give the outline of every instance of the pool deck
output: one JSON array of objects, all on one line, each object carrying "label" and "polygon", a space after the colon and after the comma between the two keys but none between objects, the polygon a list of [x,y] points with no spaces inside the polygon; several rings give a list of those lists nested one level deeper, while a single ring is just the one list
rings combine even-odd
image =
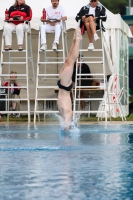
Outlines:
[{"label": "pool deck", "polygon": [[[127,124],[133,124],[133,121],[123,121],[125,122],[121,121],[110,121],[112,122],[108,121],[109,122],[101,121],[94,121],[90,122],[92,121],[86,122],[88,121],[81,121],[83,122],[78,122],[79,126],[80,125],[84,124],[82,125],[98,124],[96,125],[100,124],[98,125],[103,124],[124,124],[122,125]],[[21,122],[23,121],[19,122],[13,122],[15,121],[11,122],[13,121],[6,122],[8,121],[2,121],[4,122],[0,122],[1,125],[15,125],[13,124],[19,125],[23,125],[21,124],[26,125],[26,124],[28,125],[34,125],[34,122],[32,122],[29,124],[27,123],[29,122]],[[35,126],[36,125],[57,125],[60,123],[56,122],[36,122]]]}]

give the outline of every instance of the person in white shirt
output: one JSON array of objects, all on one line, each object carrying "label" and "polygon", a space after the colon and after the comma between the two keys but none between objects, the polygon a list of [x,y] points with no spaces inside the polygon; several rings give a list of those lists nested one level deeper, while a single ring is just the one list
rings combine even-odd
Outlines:
[{"label": "person in white shirt", "polygon": [[[80,28],[84,27],[85,24],[85,29],[87,32],[88,37],[89,39],[89,43],[88,50],[94,50],[93,40],[97,41],[99,38],[96,32],[96,30],[99,30],[100,28],[100,20],[105,21],[106,21],[107,17],[106,13],[106,9],[100,4],[98,0],[89,0],[89,4],[86,4],[88,5],[82,7],[79,12],[76,16],[76,21],[80,20]],[[102,30],[105,31],[105,27],[104,29],[103,25],[101,21],[102,26]]]},{"label": "person in white shirt", "polygon": [[42,20],[47,23],[42,25],[41,25],[40,29],[41,35],[41,50],[45,51],[47,49],[46,38],[46,32],[55,32],[55,36],[54,41],[52,45],[52,49],[56,51],[57,49],[57,44],[59,44],[59,40],[61,32],[61,20],[63,21],[67,20],[67,17],[65,11],[62,6],[59,5],[59,0],[51,0],[52,5],[47,8],[46,11],[46,20],[43,20],[41,16],[41,20]]}]

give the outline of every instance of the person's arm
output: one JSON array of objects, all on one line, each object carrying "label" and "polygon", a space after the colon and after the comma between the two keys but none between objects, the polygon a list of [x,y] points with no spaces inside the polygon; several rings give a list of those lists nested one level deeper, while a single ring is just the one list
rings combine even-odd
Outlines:
[{"label": "person's arm", "polygon": [[78,12],[75,18],[75,19],[78,23],[78,20],[82,19],[83,16],[85,16],[85,7],[82,7],[79,12],[79,14]]},{"label": "person's arm", "polygon": [[61,18],[62,21],[66,21],[67,20],[67,16],[65,16]]},{"label": "person's arm", "polygon": [[8,11],[9,16],[7,20],[9,20],[9,19],[13,20],[13,17],[12,19],[10,15],[11,13],[11,6]]},{"label": "person's arm", "polygon": [[62,18],[61,19],[62,21],[66,21],[67,20],[67,16],[65,11],[63,7],[61,12],[62,14]]},{"label": "person's arm", "polygon": [[26,21],[30,21],[32,18],[32,11],[30,7],[28,5],[27,15],[28,16],[22,19],[22,20]]},{"label": "person's arm", "polygon": [[47,19],[43,19],[43,17],[41,17],[40,20],[42,21],[50,24],[51,22],[51,21]]},{"label": "person's arm", "polygon": [[96,18],[98,19],[101,19],[102,21],[106,21],[107,17],[106,12],[106,10],[103,6],[102,9],[100,13],[100,16]]}]

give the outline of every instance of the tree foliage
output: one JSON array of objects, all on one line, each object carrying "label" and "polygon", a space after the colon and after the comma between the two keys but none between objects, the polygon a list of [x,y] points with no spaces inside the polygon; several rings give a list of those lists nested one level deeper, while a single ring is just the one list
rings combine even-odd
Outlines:
[{"label": "tree foliage", "polygon": [[123,7],[128,6],[128,0],[99,0],[100,2],[101,3],[109,10],[115,14],[120,13],[121,12],[121,8],[125,8]]}]

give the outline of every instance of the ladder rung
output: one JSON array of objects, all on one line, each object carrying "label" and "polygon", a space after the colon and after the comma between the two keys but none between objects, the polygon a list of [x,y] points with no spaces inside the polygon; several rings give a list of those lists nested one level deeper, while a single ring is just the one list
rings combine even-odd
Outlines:
[{"label": "ladder rung", "polygon": [[100,49],[95,49],[92,51],[87,50],[89,49],[81,49],[78,51],[83,52],[81,51],[85,52],[89,52],[87,51],[92,52],[102,51],[101,52],[104,50]]},{"label": "ladder rung", "polygon": [[[60,78],[58,78],[48,78],[48,80],[56,80]],[[38,78],[42,80],[46,80],[46,78]]]},{"label": "ladder rung", "polygon": [[92,64],[103,64],[103,61],[85,61],[85,63]]},{"label": "ladder rung", "polygon": [[[26,59],[26,57],[10,57],[10,60],[15,60],[22,59]],[[33,58],[29,57],[28,57],[29,60]]]},{"label": "ladder rung", "polygon": [[26,52],[26,50],[21,51],[17,50],[12,50],[8,51],[2,50],[2,52],[10,53],[14,52],[23,53],[21,52]]},{"label": "ladder rung", "polygon": [[[103,57],[89,57],[89,56],[86,58],[91,59],[98,59],[103,60]],[[84,62],[82,61],[81,62],[79,61],[76,63],[81,64]],[[87,61],[83,61],[85,62]]]},{"label": "ladder rung", "polygon": [[[27,86],[13,86],[13,87],[14,88],[27,89]],[[11,86],[0,86],[0,88],[4,89],[11,88],[12,88]]]},{"label": "ladder rung", "polygon": [[63,52],[63,49],[59,49],[55,51],[51,50],[44,50],[46,51],[39,50],[39,52],[44,52],[42,53],[49,52]]},{"label": "ladder rung", "polygon": [[[21,99],[23,98],[18,99],[12,98],[7,98],[3,99],[0,99],[0,101],[15,101],[13,100],[17,101],[19,100],[22,101],[28,101],[28,99],[23,99],[25,98]],[[5,95],[3,94],[2,94],[3,96]],[[1,95],[1,94],[0,93],[0,95]]]},{"label": "ladder rung", "polygon": [[49,110],[45,111],[35,111],[35,113],[59,113],[59,111],[54,111]]},{"label": "ladder rung", "polygon": [[[94,79],[95,80],[96,79],[95,77],[91,78],[93,77],[89,78],[79,78],[81,77],[77,78],[77,80],[88,80],[92,79],[90,80]],[[101,77],[98,77],[100,78],[96,78],[98,79],[101,80]],[[88,75],[87,74],[87,76],[88,76]]]},{"label": "ladder rung", "polygon": [[[11,76],[11,74],[1,74],[0,77]],[[27,74],[17,74],[17,76],[20,76],[25,77],[23,76],[27,77]]]},{"label": "ladder rung", "polygon": [[56,98],[38,98],[35,100],[40,101],[42,100],[43,101],[56,101],[58,99]]},{"label": "ladder rung", "polygon": [[93,111],[95,110],[91,111],[85,111],[81,110],[83,111],[74,111],[74,113],[105,113],[105,111],[97,111],[99,110]]},{"label": "ladder rung", "polygon": [[38,76],[59,76],[59,74],[38,74]]},{"label": "ladder rung", "polygon": [[[90,73],[88,74],[77,74],[77,76],[90,76],[91,75],[92,77],[92,74]],[[103,73],[102,75],[104,75]],[[96,78],[95,77],[95,79],[96,79]]]},{"label": "ladder rung", "polygon": [[101,90],[99,89],[103,90],[104,88],[104,86],[76,86],[76,88],[73,88],[73,90],[78,89],[98,89]]},{"label": "ladder rung", "polygon": [[[104,74],[96,74],[92,73],[89,75],[94,76],[104,76]],[[83,75],[83,74],[82,73],[82,75]]]},{"label": "ladder rung", "polygon": [[79,101],[106,101],[102,98],[77,98],[74,100]]},{"label": "ladder rung", "polygon": [[63,60],[62,62],[39,62],[38,65],[43,64],[64,64]]},{"label": "ladder rung", "polygon": [[[28,78],[15,78],[15,80],[26,80]],[[1,79],[8,80],[12,80],[12,78],[0,78],[1,81]]]},{"label": "ladder rung", "polygon": [[[87,58],[91,59],[89,58],[96,59],[103,59],[103,57],[93,57],[95,56],[91,57],[87,56],[89,57],[84,57],[84,59],[89,59]],[[80,62],[79,60],[77,63],[83,63],[83,61]],[[85,62],[85,61],[84,60],[84,62]]]},{"label": "ladder rung", "polygon": [[[28,114],[30,112],[26,111],[0,111],[1,114],[5,114],[18,113],[27,113]],[[33,111],[32,110],[32,112],[33,112]]]},{"label": "ladder rung", "polygon": [[15,64],[19,65],[26,64],[26,62],[3,62],[0,64],[4,65],[2,64]]},{"label": "ladder rung", "polygon": [[46,60],[54,60],[57,59],[55,60],[59,59],[63,59],[63,57],[46,57]]},{"label": "ladder rung", "polygon": [[38,90],[39,88],[46,89],[50,88],[55,89],[59,87],[55,86],[37,86]]}]

